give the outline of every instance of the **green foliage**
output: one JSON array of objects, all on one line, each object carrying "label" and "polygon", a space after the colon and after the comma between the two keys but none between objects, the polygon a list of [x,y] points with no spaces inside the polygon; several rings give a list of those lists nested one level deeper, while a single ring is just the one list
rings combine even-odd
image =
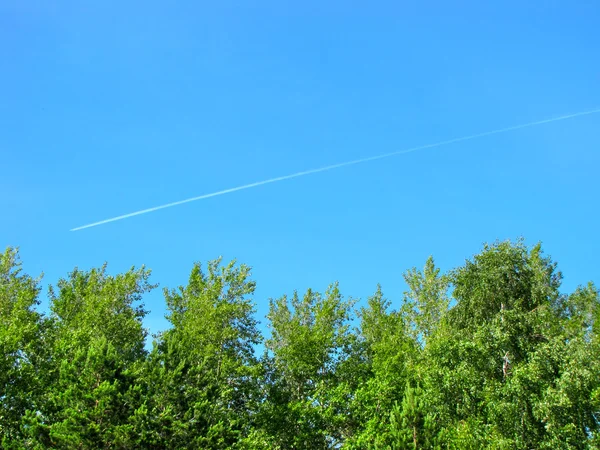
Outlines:
[{"label": "green foliage", "polygon": [[67,279],[60,279],[55,290],[51,285],[49,289],[51,317],[54,323],[55,337],[63,344],[75,347],[84,345],[90,340],[106,337],[125,361],[132,362],[144,356],[144,343],[147,333],[142,324],[142,320],[147,313],[141,301],[142,295],[155,287],[148,282],[150,272],[142,268],[138,270],[132,269],[125,273],[114,276],[107,275],[105,263],[101,268],[88,271],[74,270]]},{"label": "green foliage", "polygon": [[362,359],[367,370],[360,383],[356,386],[353,397],[352,410],[357,422],[362,424],[348,440],[349,446],[353,448],[375,447],[382,448],[389,444],[393,432],[389,431],[395,416],[394,409],[398,401],[401,401],[405,386],[410,376],[411,362],[415,355],[415,343],[408,334],[403,316],[395,311],[390,311],[391,304],[383,295],[379,286],[374,295],[368,299],[368,305],[359,311],[360,325],[358,332],[359,339],[356,351],[362,352]]},{"label": "green foliage", "polygon": [[160,334],[147,361],[143,381],[150,394],[142,409],[136,414],[136,422],[144,428],[137,445],[162,448],[227,448],[244,445],[245,441],[256,442],[261,437],[251,432],[251,414],[258,400],[258,380],[262,369],[254,356],[253,346],[261,340],[253,317],[254,309],[249,297],[254,292],[255,284],[250,278],[250,269],[246,266],[236,267],[234,263],[221,267],[219,259],[208,263],[208,272],[204,273],[198,263],[193,267],[187,286],[174,290],[164,290],[172,328]]},{"label": "green foliage", "polygon": [[41,336],[45,324],[41,316],[35,309],[39,302],[38,297],[40,290],[39,279],[34,279],[23,273],[17,249],[9,248],[0,257],[0,434],[3,446],[7,447],[23,438],[20,420],[27,410],[34,409],[37,405],[42,387],[37,377],[37,369],[42,366],[44,355]]},{"label": "green foliage", "polygon": [[270,311],[268,315],[272,336],[265,344],[270,353],[270,372],[268,404],[263,411],[269,432],[275,436],[274,442],[282,448],[327,448],[342,441],[345,431],[345,406],[348,400],[343,378],[343,368],[348,358],[349,347],[352,339],[349,322],[351,309],[354,301],[344,301],[336,283],[322,295],[309,289],[301,299],[296,292],[290,300],[285,296],[270,302]]},{"label": "green foliage", "polygon": [[422,272],[414,268],[404,273],[404,279],[410,290],[405,295],[403,310],[411,336],[423,346],[426,344],[428,338],[437,330],[442,318],[447,311],[449,304],[449,299],[447,295],[450,281],[448,276],[440,274],[440,269],[435,266],[433,257],[429,257]]},{"label": "green foliage", "polygon": [[39,380],[43,388],[43,396],[36,408],[30,409],[23,420],[29,443],[44,447],[71,448],[128,448],[128,421],[135,409],[130,397],[136,383],[136,369],[145,359],[144,341],[147,333],[141,324],[146,312],[140,303],[142,294],[154,287],[148,283],[149,271],[132,269],[125,273],[115,276],[108,275],[105,266],[87,271],[73,270],[66,279],[59,280],[56,288],[50,287],[49,292],[51,316],[44,338],[48,356],[39,373]]},{"label": "green foliage", "polygon": [[456,269],[443,273],[429,257],[422,270],[411,269],[403,275],[408,289],[397,305],[385,297],[380,286],[358,311],[354,311],[355,300],[346,300],[335,283],[322,294],[314,291],[271,300],[267,317],[270,331],[262,358],[255,357],[255,348],[262,343],[252,299],[255,288],[248,266],[210,261],[205,269],[195,263],[186,286],[163,290],[171,327],[156,335],[152,350],[147,352],[142,296],[154,287],[145,268],[109,276],[106,265],[86,272],[76,269],[49,290],[49,316],[39,313],[40,280],[23,273],[17,250],[9,248],[0,257],[0,429],[3,448],[69,448],[328,449],[600,449],[600,293],[591,282],[570,293],[561,292],[561,273],[539,245],[528,248],[523,241],[485,244],[482,251]]}]

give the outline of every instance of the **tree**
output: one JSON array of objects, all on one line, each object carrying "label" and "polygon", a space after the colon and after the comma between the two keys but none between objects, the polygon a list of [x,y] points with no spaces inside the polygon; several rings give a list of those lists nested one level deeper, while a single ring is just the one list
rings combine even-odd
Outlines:
[{"label": "tree", "polygon": [[58,280],[57,288],[49,288],[51,321],[44,338],[50,354],[42,382],[45,389],[43,398],[36,409],[32,409],[25,415],[24,420],[30,439],[43,447],[71,448],[75,446],[82,448],[127,448],[131,428],[128,423],[136,408],[131,396],[136,384],[136,371],[145,357],[144,342],[146,335],[142,322],[146,312],[140,302],[142,294],[153,288],[148,281],[150,272],[142,268],[114,276],[108,275],[105,266],[87,271],[75,270],[65,279]]},{"label": "tree", "polygon": [[391,302],[384,298],[380,286],[373,296],[368,299],[368,306],[361,309],[359,316],[361,320],[360,333],[371,375],[357,388],[353,408],[364,424],[363,428],[350,439],[349,444],[351,448],[420,448],[430,440],[431,415],[427,410],[420,384],[423,371],[427,369],[428,361],[423,358],[423,349],[435,335],[448,307],[447,291],[449,286],[448,276],[441,275],[430,256],[422,272],[414,268],[403,274],[409,290],[404,294],[404,301],[398,311],[391,309]]},{"label": "tree", "polygon": [[514,244],[508,241],[485,246],[482,252],[452,273],[453,295],[456,303],[442,322],[441,330],[426,351],[429,366],[424,387],[431,409],[437,411],[446,446],[468,438],[474,447],[535,448],[561,448],[567,441],[569,446],[586,448],[598,425],[594,418],[594,394],[597,367],[593,353],[585,349],[570,329],[581,329],[581,317],[591,315],[578,313],[591,308],[574,306],[579,296],[564,296],[559,291],[561,276],[553,262],[543,255],[540,244],[529,249],[520,241]]},{"label": "tree", "polygon": [[394,443],[394,435],[389,431],[393,420],[392,413],[397,402],[402,400],[404,388],[410,375],[411,360],[416,350],[414,343],[408,334],[405,319],[401,313],[390,309],[392,303],[385,298],[379,285],[376,291],[368,300],[367,306],[360,309],[359,314],[360,322],[357,345],[363,354],[362,358],[366,367],[362,372],[364,374],[353,395],[351,406],[355,420],[362,425],[347,441],[349,448],[384,448]]},{"label": "tree", "polygon": [[349,321],[353,300],[343,300],[337,284],[332,284],[323,295],[309,289],[301,299],[296,292],[290,299],[286,296],[270,301],[270,310],[268,316],[272,336],[265,343],[272,357],[271,372],[267,408],[262,412],[274,421],[267,421],[270,434],[275,436],[275,442],[280,448],[307,449],[329,448],[343,442],[347,416],[345,409],[348,399],[348,392],[343,382],[342,368],[347,361],[352,337]]},{"label": "tree", "polygon": [[38,380],[38,371],[44,360],[44,353],[42,337],[46,321],[34,308],[39,304],[40,278],[35,279],[24,273],[17,249],[8,247],[0,256],[0,433],[3,447],[7,448],[18,445],[25,437],[21,419],[27,410],[34,410],[38,407],[43,385]]},{"label": "tree", "polygon": [[600,449],[600,293],[592,282],[568,294],[561,291],[561,273],[539,244],[529,248],[521,241],[486,244],[480,253],[445,275],[429,257],[423,270],[412,269],[403,274],[408,287],[402,303],[395,305],[385,297],[380,286],[361,309],[354,311],[355,300],[343,298],[336,283],[322,294],[312,290],[271,300],[268,318],[271,332],[261,359],[253,353],[261,341],[252,300],[255,288],[248,266],[214,260],[204,267],[194,264],[187,285],[164,291],[171,327],[156,335],[152,351],[145,351],[143,294],[155,287],[149,283],[150,272],[141,267],[111,277],[104,266],[87,271],[76,269],[49,289],[50,315],[38,313],[40,280],[23,273],[17,250],[9,248],[0,257],[0,428],[3,448],[53,448],[352,449]]},{"label": "tree", "polygon": [[236,266],[234,261],[225,266],[220,266],[220,260],[209,261],[207,274],[203,272],[200,264],[194,264],[187,286],[164,291],[171,328],[159,334],[145,371],[144,382],[148,390],[147,402],[137,413],[135,422],[140,439],[137,445],[158,448],[225,448],[244,447],[248,439],[256,444],[258,438],[252,431],[253,412],[258,401],[258,377],[261,371],[252,348],[261,340],[253,317],[254,309],[250,299],[256,284],[250,278],[250,267]]},{"label": "tree", "polygon": [[449,301],[447,294],[450,282],[449,277],[445,275],[440,275],[440,269],[435,266],[434,259],[430,255],[422,272],[414,268],[404,273],[404,279],[409,289],[405,294],[403,307],[402,309],[409,332],[415,340],[422,346],[426,345],[427,340],[437,329],[441,322],[442,318],[448,309]]}]

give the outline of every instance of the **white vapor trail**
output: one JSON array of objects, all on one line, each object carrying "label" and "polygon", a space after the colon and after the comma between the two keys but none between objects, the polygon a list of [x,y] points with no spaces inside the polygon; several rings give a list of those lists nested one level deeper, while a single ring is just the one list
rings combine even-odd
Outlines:
[{"label": "white vapor trail", "polygon": [[411,148],[344,162],[273,178],[227,189],[190,198],[130,213],[88,224],[71,229],[70,231],[76,231],[109,223],[179,205],[235,192],[281,181],[327,171],[342,167],[354,165],[399,155],[442,146],[474,139],[521,129],[587,115],[598,113],[600,112],[600,108],[597,109],[565,115],[557,117],[494,130],[457,138]]}]

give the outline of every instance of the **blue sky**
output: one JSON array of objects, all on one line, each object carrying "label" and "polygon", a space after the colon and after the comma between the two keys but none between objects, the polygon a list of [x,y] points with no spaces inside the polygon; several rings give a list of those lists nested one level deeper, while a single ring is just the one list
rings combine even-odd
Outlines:
[{"label": "blue sky", "polygon": [[[54,282],[76,266],[87,269],[108,261],[112,273],[146,263],[162,287],[184,284],[193,263],[221,256],[251,265],[258,284],[256,299],[259,317],[267,312],[268,298],[312,287],[320,291],[337,279],[346,295],[365,298],[381,283],[386,294],[397,303],[404,288],[401,275],[408,267],[421,266],[431,253],[443,269],[454,267],[479,250],[483,242],[524,236],[530,244],[540,240],[565,273],[565,290],[590,280],[599,282],[597,256],[600,252],[597,172],[600,161],[600,113],[267,185],[76,232],[70,228],[137,210],[294,172],[584,110],[600,107],[600,34],[597,29],[600,5],[595,1],[327,2],[111,2],[6,1],[0,2],[0,212],[0,247],[19,246],[26,270],[34,275],[44,270],[46,282]],[[146,298],[152,333],[165,327],[162,295],[158,290]]]}]

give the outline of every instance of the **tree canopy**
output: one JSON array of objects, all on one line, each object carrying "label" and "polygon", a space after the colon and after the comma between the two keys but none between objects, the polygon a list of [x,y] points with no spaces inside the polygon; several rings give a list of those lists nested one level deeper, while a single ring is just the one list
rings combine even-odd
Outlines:
[{"label": "tree canopy", "polygon": [[163,290],[170,327],[154,336],[151,347],[146,341],[144,294],[155,288],[145,267],[111,276],[106,265],[88,270],[75,269],[48,289],[49,311],[40,311],[41,279],[24,273],[17,248],[9,248],[0,255],[0,430],[2,448],[21,449],[61,448],[334,449],[600,449],[600,295],[593,282],[584,282],[572,292],[561,291],[562,274],[538,244],[530,247],[520,240],[491,243],[461,266],[443,273],[430,256],[421,269],[411,268],[403,274],[407,289],[402,299],[388,299],[380,285],[366,301],[344,296],[337,282],[320,292],[310,289],[270,300],[266,336],[261,333],[254,303],[255,284],[249,266],[219,259],[193,265],[186,286]]}]

